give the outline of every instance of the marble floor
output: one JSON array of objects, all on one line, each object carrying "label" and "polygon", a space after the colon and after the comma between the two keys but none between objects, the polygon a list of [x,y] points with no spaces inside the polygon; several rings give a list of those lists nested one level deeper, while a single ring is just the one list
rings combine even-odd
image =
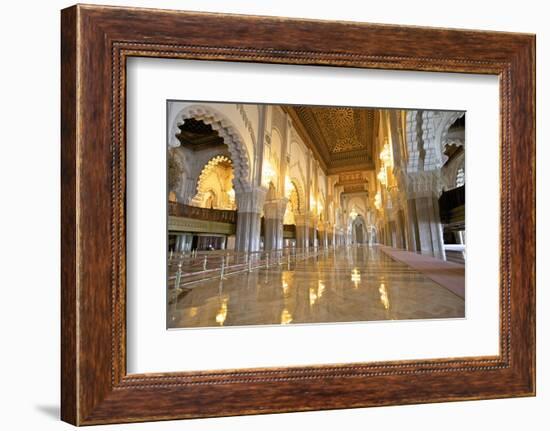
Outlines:
[{"label": "marble floor", "polygon": [[465,300],[401,262],[394,260],[377,248],[365,247],[344,248],[322,252],[318,256],[290,264],[274,265],[270,267],[228,276],[225,280],[209,280],[195,283],[183,292],[173,304],[169,304],[167,312],[168,328],[184,328],[230,326],[317,323],[441,318],[463,318],[465,311]]}]

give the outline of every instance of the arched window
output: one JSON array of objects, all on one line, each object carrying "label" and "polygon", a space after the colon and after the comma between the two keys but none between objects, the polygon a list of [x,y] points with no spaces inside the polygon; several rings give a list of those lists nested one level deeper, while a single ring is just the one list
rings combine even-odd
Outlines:
[{"label": "arched window", "polygon": [[464,162],[463,160],[457,171],[455,186],[457,187],[461,187],[465,185],[465,171]]}]

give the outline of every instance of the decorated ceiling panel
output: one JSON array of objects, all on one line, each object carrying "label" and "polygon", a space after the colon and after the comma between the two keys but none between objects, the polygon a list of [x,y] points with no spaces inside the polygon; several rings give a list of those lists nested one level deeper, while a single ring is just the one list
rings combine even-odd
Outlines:
[{"label": "decorated ceiling panel", "polygon": [[363,108],[302,106],[291,106],[287,108],[294,120],[300,123],[302,131],[306,133],[329,169],[334,168],[342,170],[353,165],[354,169],[361,165],[368,168],[372,163],[373,142],[375,134],[375,114],[376,110]]}]

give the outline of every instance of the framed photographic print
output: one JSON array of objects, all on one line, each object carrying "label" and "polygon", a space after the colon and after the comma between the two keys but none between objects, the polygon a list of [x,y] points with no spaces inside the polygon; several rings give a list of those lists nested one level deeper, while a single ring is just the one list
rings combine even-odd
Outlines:
[{"label": "framed photographic print", "polygon": [[62,420],[80,425],[526,396],[535,395],[535,36],[520,34],[80,5],[62,10]]}]

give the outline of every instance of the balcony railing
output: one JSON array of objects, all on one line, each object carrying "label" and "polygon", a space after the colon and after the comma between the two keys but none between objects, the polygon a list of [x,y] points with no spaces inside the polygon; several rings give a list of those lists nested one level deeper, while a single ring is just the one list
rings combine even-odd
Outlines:
[{"label": "balcony railing", "polygon": [[321,248],[317,247],[310,247],[306,248],[287,248],[278,250],[251,252],[239,252],[227,250],[205,251],[197,251],[181,253],[169,252],[167,265],[168,275],[168,287],[169,303],[176,301],[179,295],[186,290],[191,289],[203,282],[209,280],[218,279],[222,280],[231,275],[274,267],[286,267],[290,269],[300,261],[311,259],[318,259],[331,253],[336,253],[338,247]]},{"label": "balcony railing", "polygon": [[169,202],[168,212],[170,216],[183,217],[208,221],[236,224],[237,216],[237,211],[231,210],[224,210],[204,208],[187,205],[177,202]]}]

